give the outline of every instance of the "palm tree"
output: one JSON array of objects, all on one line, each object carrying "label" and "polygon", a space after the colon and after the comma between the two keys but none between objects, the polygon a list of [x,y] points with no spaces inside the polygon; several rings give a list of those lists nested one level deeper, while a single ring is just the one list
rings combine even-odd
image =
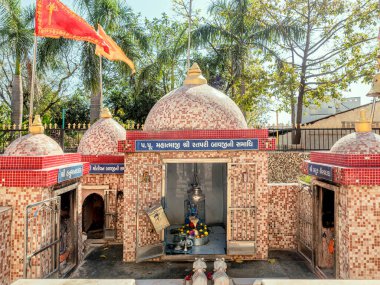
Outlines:
[{"label": "palm tree", "polygon": [[[249,0],[214,0],[208,10],[211,17],[212,21],[201,26],[192,33],[192,38],[193,44],[197,47],[211,47],[214,52],[217,53],[219,59],[223,59],[228,63],[229,67],[230,78],[225,90],[227,93],[231,88],[232,97],[244,96],[246,92],[246,80],[245,76],[246,63],[251,55],[253,50],[259,50],[265,53],[270,53],[277,57],[276,53],[270,49],[268,44],[273,41],[278,40],[289,34],[294,34],[296,38],[302,37],[302,29],[286,24],[286,19],[281,23],[266,23],[264,19],[260,15],[259,3]],[[239,83],[240,94],[235,94],[234,85]]]},{"label": "palm tree", "polygon": [[12,123],[18,126],[22,125],[23,109],[23,95],[22,72],[22,66],[27,60],[27,58],[33,44],[33,29],[32,25],[34,17],[34,9],[22,9],[20,0],[0,0],[0,36],[1,40],[0,47],[2,49],[8,49],[12,50],[14,56],[12,60],[14,65],[11,89],[11,109],[12,113],[11,118]]},{"label": "palm tree", "polygon": [[[112,36],[122,49],[126,50],[129,57],[133,59],[136,55],[136,44],[140,46],[144,46],[144,36],[142,31],[134,20],[134,15],[129,7],[128,7],[120,0],[78,0],[76,3],[81,13],[86,15],[85,18],[96,30],[100,23],[107,33]],[[99,118],[101,105],[100,88],[100,72],[99,74],[100,64],[99,57],[95,55],[95,46],[90,43],[84,42],[80,44],[78,53],[72,55],[77,58],[81,65],[80,73],[85,89],[91,92],[90,122],[94,122]],[[38,57],[39,61],[39,65],[42,69],[47,67],[52,60],[65,49],[73,49],[75,42],[63,39],[58,41],[54,39],[44,39],[40,45]],[[126,75],[130,72],[125,66],[125,64],[115,63]]]}]

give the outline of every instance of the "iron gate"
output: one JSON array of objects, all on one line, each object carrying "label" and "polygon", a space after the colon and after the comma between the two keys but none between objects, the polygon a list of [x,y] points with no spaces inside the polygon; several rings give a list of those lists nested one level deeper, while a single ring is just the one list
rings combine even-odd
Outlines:
[{"label": "iron gate", "polygon": [[298,250],[311,264],[313,261],[314,248],[313,241],[313,230],[314,226],[313,219],[313,191],[311,185],[307,184],[301,182],[299,191],[298,200]]},{"label": "iron gate", "polygon": [[59,270],[60,236],[60,220],[61,198],[59,196],[36,203],[26,206],[25,227],[25,241],[24,264],[24,278],[47,278],[53,276],[58,276]]}]

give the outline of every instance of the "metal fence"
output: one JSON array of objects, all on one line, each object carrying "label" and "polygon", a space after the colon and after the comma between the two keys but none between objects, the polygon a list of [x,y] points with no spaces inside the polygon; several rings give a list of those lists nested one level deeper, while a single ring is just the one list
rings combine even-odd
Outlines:
[{"label": "metal fence", "polygon": [[[67,128],[63,129],[59,128],[52,128],[50,129],[45,129],[45,134],[51,137],[61,146],[64,151],[69,153],[72,152],[76,152],[80,141],[83,135],[87,129],[81,128],[77,129]],[[28,129],[2,129],[0,132],[0,153],[4,153],[4,151],[9,144],[13,141],[21,136],[28,134]]]},{"label": "metal fence", "polygon": [[[338,128],[330,129],[326,128],[320,129],[301,129],[301,139],[299,144],[292,144],[292,137],[295,133],[296,130],[291,128],[282,128],[280,129],[269,129],[269,136],[272,138],[276,138],[276,150],[283,151],[307,151],[330,150],[336,141],[349,134],[355,132],[355,128]],[[63,148],[64,152],[76,152],[80,141],[87,129],[85,128],[74,128],[70,127],[65,129],[57,128],[49,128],[45,129],[45,134],[51,137]],[[28,129],[18,129],[7,128],[0,130],[0,153],[3,153],[5,149],[11,142],[19,137],[28,133]],[[376,134],[380,134],[380,128],[372,129]],[[126,129],[134,129],[133,127]]]},{"label": "metal fence", "polygon": [[[311,151],[326,150],[330,150],[333,145],[341,138],[351,133],[355,132],[355,128],[323,128],[313,129],[309,128],[305,129],[301,129],[301,138],[300,143],[293,145],[292,138],[295,134],[296,130],[291,128],[287,128],[285,129],[269,129],[269,136],[276,139],[276,149],[282,151]],[[380,128],[376,128],[372,131],[378,135],[380,132]]]}]

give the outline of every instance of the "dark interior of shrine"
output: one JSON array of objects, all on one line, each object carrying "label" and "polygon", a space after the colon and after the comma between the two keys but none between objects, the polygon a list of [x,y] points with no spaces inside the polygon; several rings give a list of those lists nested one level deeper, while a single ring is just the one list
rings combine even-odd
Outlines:
[{"label": "dark interior of shrine", "polygon": [[75,206],[74,202],[76,190],[64,193],[60,195],[61,199],[61,207],[60,230],[60,266],[61,274],[67,272],[73,268],[76,264],[76,251],[75,238],[76,234],[75,229],[74,212]]},{"label": "dark interior of shrine", "polygon": [[208,255],[213,254],[217,255],[226,253],[226,235],[227,213],[227,165],[223,163],[169,163],[166,168],[165,211],[171,226],[165,230],[166,254],[201,254]]},{"label": "dark interior of shrine", "polygon": [[100,239],[104,237],[104,218],[105,214],[104,201],[100,195],[94,193],[88,196],[87,196],[83,203],[82,210],[82,227],[83,231],[87,233],[87,239]]},{"label": "dark interior of shrine", "polygon": [[319,225],[321,233],[321,237],[320,242],[317,248],[319,252],[318,253],[317,265],[323,272],[325,276],[333,278],[335,270],[335,192],[331,190],[324,188],[320,188],[321,202],[319,214],[320,216],[320,223]]}]

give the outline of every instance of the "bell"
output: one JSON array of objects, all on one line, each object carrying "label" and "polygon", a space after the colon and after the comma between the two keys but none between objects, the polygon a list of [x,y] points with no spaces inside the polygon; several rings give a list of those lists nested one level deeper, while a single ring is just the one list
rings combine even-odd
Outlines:
[{"label": "bell", "polygon": [[377,73],[374,77],[373,79],[372,86],[370,90],[367,94],[366,96],[371,97],[380,97],[380,73]]}]

